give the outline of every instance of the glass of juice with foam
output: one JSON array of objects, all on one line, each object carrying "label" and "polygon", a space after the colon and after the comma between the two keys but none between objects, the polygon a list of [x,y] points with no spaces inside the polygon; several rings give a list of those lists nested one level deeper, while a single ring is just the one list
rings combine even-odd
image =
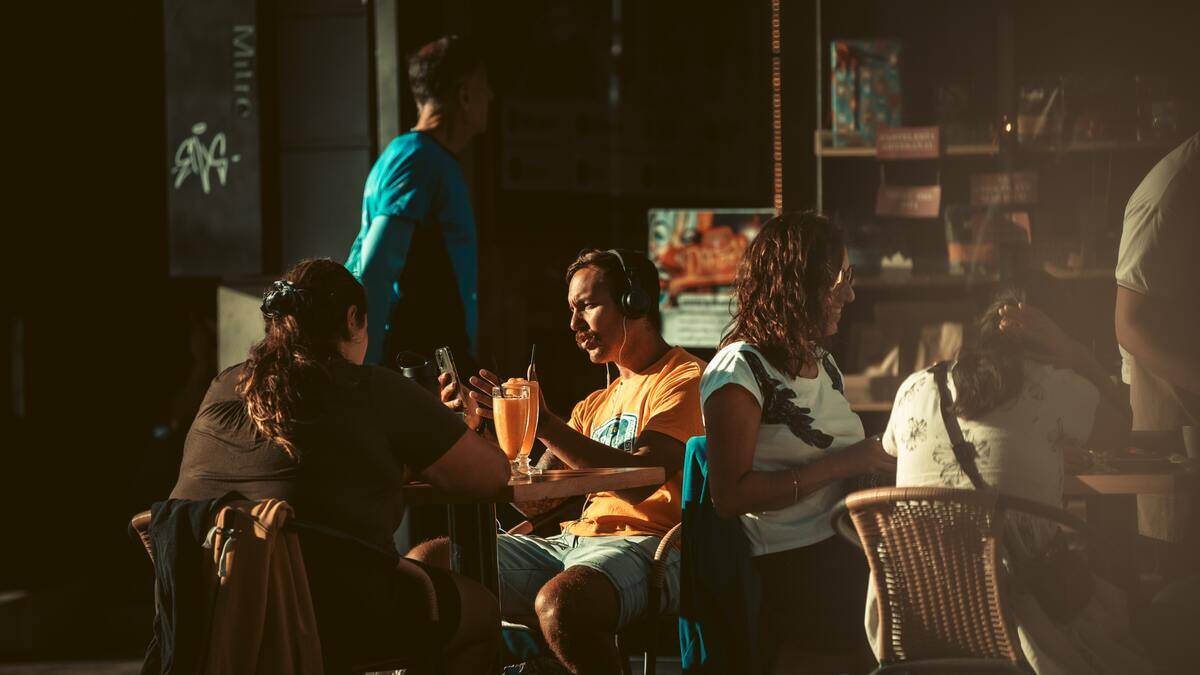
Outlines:
[{"label": "glass of juice with foam", "polygon": [[503,385],[516,387],[525,386],[529,388],[530,409],[527,421],[525,434],[518,459],[522,467],[522,473],[526,475],[541,474],[541,469],[529,463],[530,454],[537,437],[541,396],[537,381],[523,378],[510,378]]},{"label": "glass of juice with foam", "polygon": [[527,382],[516,382],[511,380],[492,390],[494,424],[499,445],[511,462],[513,476],[528,476],[531,472],[529,461],[529,456],[536,433],[538,402],[532,386]]}]

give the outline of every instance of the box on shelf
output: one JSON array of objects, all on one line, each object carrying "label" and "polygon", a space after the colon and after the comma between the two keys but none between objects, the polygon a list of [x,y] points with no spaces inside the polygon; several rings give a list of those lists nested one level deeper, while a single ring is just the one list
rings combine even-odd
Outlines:
[{"label": "box on shelf", "polygon": [[902,126],[901,83],[899,69],[901,42],[894,40],[832,40],[831,45],[831,79],[832,141],[835,147],[874,144],[878,128]]},{"label": "box on shelf", "polygon": [[1064,137],[1064,128],[1066,117],[1066,91],[1062,77],[1048,77],[1023,84],[1019,89],[1017,130],[1019,144],[1040,143],[1060,144]]},{"label": "box on shelf", "polygon": [[924,127],[892,127],[880,129],[877,133],[876,156],[879,161],[896,160],[939,159],[941,152],[941,131],[939,126],[926,126]]},{"label": "box on shelf", "polygon": [[1034,171],[989,173],[973,174],[970,178],[970,202],[972,206],[1021,205],[1029,205],[1038,203],[1038,174]]},{"label": "box on shelf", "polygon": [[936,218],[940,211],[942,190],[940,185],[920,186],[883,185],[878,188],[876,198],[875,214],[884,217],[909,218]]}]

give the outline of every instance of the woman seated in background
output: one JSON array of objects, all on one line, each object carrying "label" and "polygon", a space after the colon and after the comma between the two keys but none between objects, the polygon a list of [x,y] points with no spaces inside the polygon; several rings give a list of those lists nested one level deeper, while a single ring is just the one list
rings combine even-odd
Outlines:
[{"label": "woman seated in background", "polygon": [[[834,537],[829,513],[845,492],[844,480],[861,474],[894,471],[895,459],[883,452],[878,437],[865,439],[862,424],[844,396],[841,372],[822,344],[835,333],[844,306],[854,300],[853,275],[839,228],[815,213],[788,213],[772,219],[759,231],[740,264],[734,286],[736,307],[731,326],[702,377],[701,390],[708,447],[708,477],[715,511],[723,517],[740,516],[762,584],[761,642],[767,667],[800,659],[815,672],[844,672],[870,663],[855,611],[865,592],[867,569],[862,554]],[[781,648],[802,652],[793,656],[780,655]]]},{"label": "woman seated in background", "polygon": [[[975,490],[975,482],[1004,494],[1062,508],[1064,464],[1083,465],[1083,448],[1114,449],[1125,447],[1131,430],[1127,400],[1084,346],[1070,338],[1042,312],[1021,302],[1015,294],[1005,293],[985,312],[978,325],[978,339],[963,349],[956,362],[913,374],[900,386],[883,440],[885,450],[898,458],[897,486],[940,486]],[[1071,619],[1052,620],[1029,592],[1011,592],[1021,651],[1038,674],[1143,673],[1150,670],[1131,637],[1124,597],[1115,587],[1095,578],[1090,602]],[[1005,541],[1009,551],[1029,560],[1044,553],[1054,539],[1058,527],[1046,520],[1009,511]],[[952,411],[964,440],[975,447],[965,467],[956,458],[941,411],[936,369],[949,368],[946,382]],[[867,636],[878,655],[879,620],[872,583],[865,620]]]},{"label": "woman seated in background", "polygon": [[[362,365],[367,345],[367,307],[363,288],[342,265],[326,258],[298,263],[263,298],[266,338],[254,346],[247,360],[217,375],[187,436],[179,479],[170,497],[195,500],[217,498],[233,490],[252,500],[287,499],[300,519],[333,527],[390,550],[404,511],[399,491],[409,472],[443,490],[478,496],[493,495],[508,483],[509,467],[500,450],[469,430],[434,397],[398,373],[373,365]],[[499,618],[497,601],[484,587],[447,571],[424,568],[437,593],[431,599],[423,583],[377,566],[354,566],[336,546],[311,545],[306,538],[303,552],[325,657],[359,662],[441,653],[453,673],[487,672],[496,658]]]}]

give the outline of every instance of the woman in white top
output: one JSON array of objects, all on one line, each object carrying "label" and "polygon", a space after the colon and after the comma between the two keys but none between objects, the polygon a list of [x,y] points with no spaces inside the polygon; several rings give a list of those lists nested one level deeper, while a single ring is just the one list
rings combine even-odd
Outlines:
[{"label": "woman in white top", "polygon": [[[1017,296],[1005,293],[986,311],[978,326],[979,340],[960,354],[946,381],[964,439],[975,447],[974,463],[984,484],[1003,493],[1062,508],[1064,463],[1082,459],[1079,447],[1118,448],[1126,444],[1131,426],[1127,402],[1086,348],[1063,333],[1045,314],[1021,302]],[[1131,637],[1123,596],[1113,587],[1095,578],[1091,602],[1073,619],[1061,624],[1047,616],[1031,594],[1011,592],[1021,649],[1037,674],[1138,673],[1150,670]],[[939,406],[941,400],[932,370],[912,374],[900,387],[883,440],[885,451],[898,457],[897,486],[939,486],[974,490],[973,483],[955,457]],[[1057,528],[1043,519],[1011,514],[1005,540],[1009,549],[1029,557],[1044,552]],[[878,613],[872,584],[865,618],[868,638],[877,647]]]},{"label": "woman in white top", "polygon": [[841,672],[835,668],[857,669],[868,654],[853,611],[865,591],[867,570],[862,555],[835,538],[829,523],[831,509],[844,494],[843,480],[869,472],[894,471],[895,459],[883,452],[878,438],[865,439],[862,424],[844,397],[840,370],[821,344],[836,330],[844,305],[854,300],[853,269],[849,267],[841,233],[828,219],[813,213],[788,213],[769,220],[751,244],[740,265],[734,287],[737,307],[721,348],[702,375],[701,390],[708,446],[709,480],[715,511],[723,517],[740,516],[764,590],[762,623],[767,665],[782,646],[802,653],[795,656],[819,672]]}]

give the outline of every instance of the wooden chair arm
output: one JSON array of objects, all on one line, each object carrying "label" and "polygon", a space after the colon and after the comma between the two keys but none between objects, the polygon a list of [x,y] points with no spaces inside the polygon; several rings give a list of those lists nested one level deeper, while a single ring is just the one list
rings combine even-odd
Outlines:
[{"label": "wooden chair arm", "polygon": [[647,615],[656,618],[661,612],[660,604],[662,593],[663,585],[669,560],[669,552],[681,535],[682,531],[682,522],[670,529],[663,537],[655,553],[648,580],[648,592]]},{"label": "wooden chair arm", "polygon": [[142,544],[153,563],[153,553],[149,530],[149,526],[152,513],[148,510],[137,514],[131,519],[128,529],[129,537]]},{"label": "wooden chair arm", "polygon": [[665,534],[656,550],[654,559],[656,563],[666,564],[666,555],[668,551],[682,535],[682,522],[673,527]]}]

